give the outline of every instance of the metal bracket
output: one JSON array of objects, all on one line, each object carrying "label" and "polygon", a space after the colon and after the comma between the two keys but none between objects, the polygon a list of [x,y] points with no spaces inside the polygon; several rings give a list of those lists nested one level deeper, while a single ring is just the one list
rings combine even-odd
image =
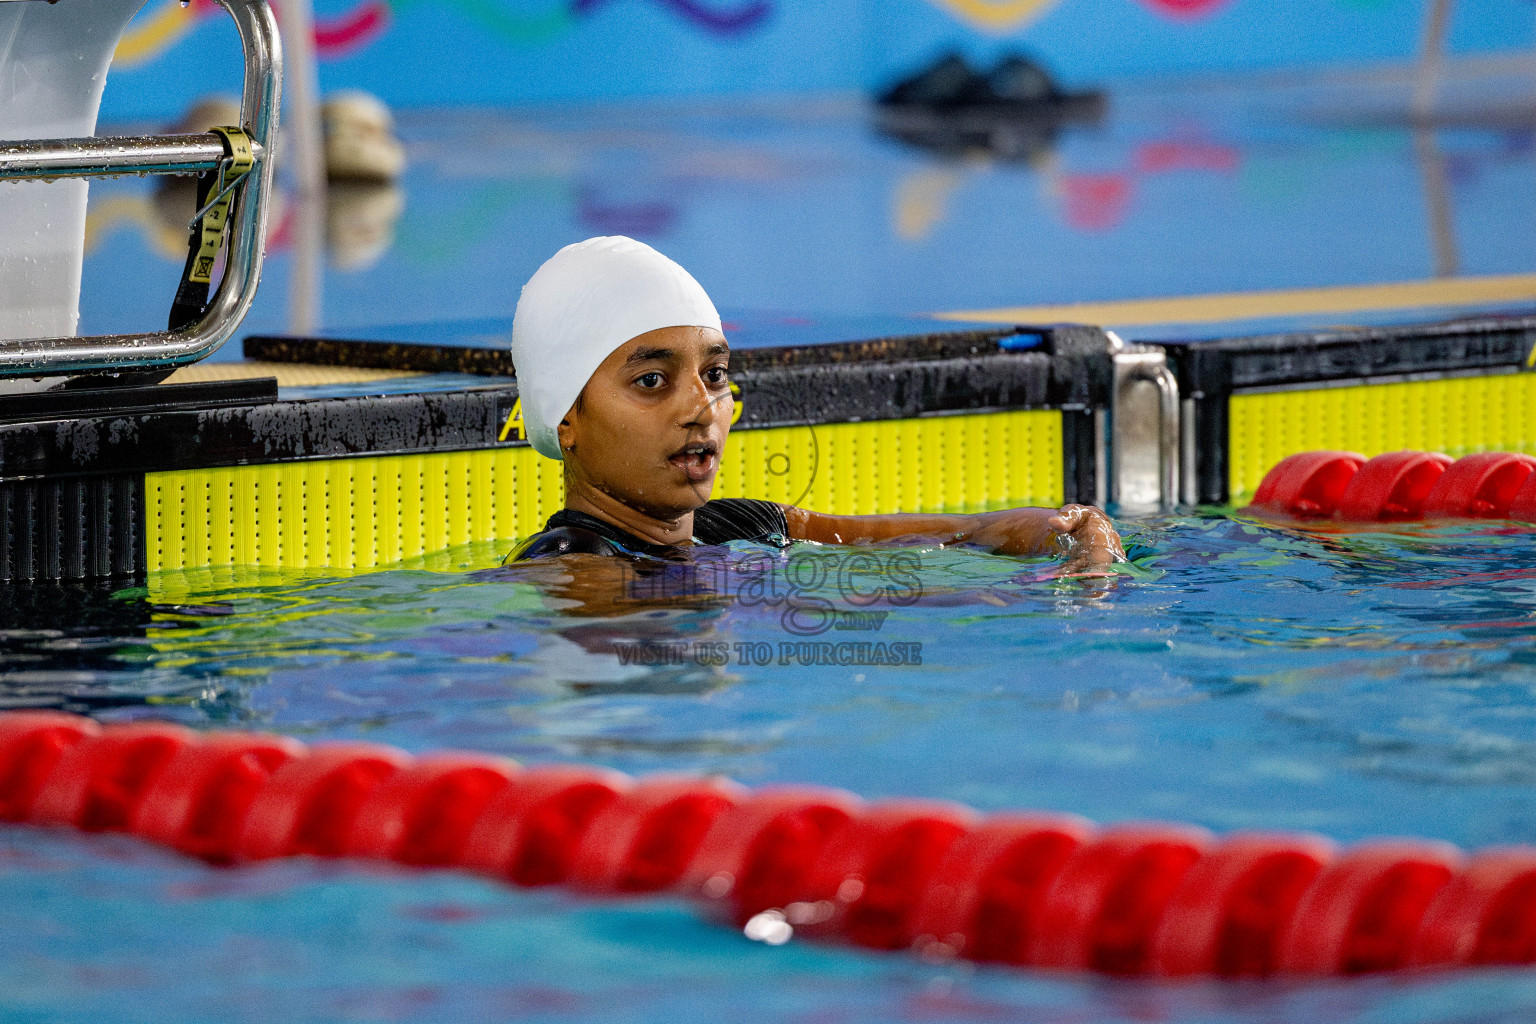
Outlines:
[{"label": "metal bracket", "polygon": [[1113,354],[1113,378],[1109,416],[1107,499],[1123,508],[1171,508],[1179,501],[1181,453],[1180,411],[1177,380],[1168,366],[1164,349],[1152,345],[1124,345],[1111,333],[1112,340],[1119,344]]},{"label": "metal bracket", "polygon": [[[224,275],[204,317],[184,329],[172,332],[11,340],[0,340],[0,378],[60,376],[90,372],[138,372],[172,368],[205,358],[232,336],[253,301],[261,271],[281,86],[282,52],[276,21],[265,0],[217,0],[233,18],[241,39],[244,61],[241,125],[252,138],[255,166],[238,187]],[[0,179],[44,179],[130,174],[186,174],[215,169],[226,156],[220,136],[209,134],[181,136],[36,140],[0,143]]]}]

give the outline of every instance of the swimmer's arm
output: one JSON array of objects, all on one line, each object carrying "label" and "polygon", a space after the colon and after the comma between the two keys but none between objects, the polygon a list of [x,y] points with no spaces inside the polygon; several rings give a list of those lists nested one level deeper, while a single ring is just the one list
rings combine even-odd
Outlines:
[{"label": "swimmer's arm", "polygon": [[791,539],[834,544],[860,545],[911,537],[929,538],[943,544],[966,544],[982,547],[998,554],[1021,555],[1055,554],[1061,550],[1057,537],[1071,537],[1073,562],[1089,565],[1101,565],[1125,559],[1122,542],[1107,514],[1095,507],[1071,504],[1058,509],[1023,507],[969,515],[917,514],[841,516],[818,513],[791,506],[784,506]]}]

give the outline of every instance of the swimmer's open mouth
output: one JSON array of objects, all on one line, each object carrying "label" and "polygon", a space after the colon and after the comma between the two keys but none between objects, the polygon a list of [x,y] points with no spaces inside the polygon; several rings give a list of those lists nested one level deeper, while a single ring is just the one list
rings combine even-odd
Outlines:
[{"label": "swimmer's open mouth", "polygon": [[706,478],[715,471],[718,458],[718,446],[712,441],[699,441],[689,443],[670,456],[668,461],[684,471],[691,480],[699,481]]}]

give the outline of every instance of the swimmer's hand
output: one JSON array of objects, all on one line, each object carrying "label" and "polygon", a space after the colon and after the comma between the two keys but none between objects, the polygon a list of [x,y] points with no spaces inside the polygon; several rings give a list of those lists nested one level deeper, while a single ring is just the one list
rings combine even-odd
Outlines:
[{"label": "swimmer's hand", "polygon": [[1122,542],[1109,517],[1101,509],[1072,503],[1059,509],[1023,507],[969,515],[921,515],[832,516],[785,506],[791,539],[840,544],[863,544],[902,540],[933,540],[945,545],[958,544],[978,546],[999,554],[1021,556],[1067,554],[1065,573],[1104,574],[1108,565],[1125,559]]},{"label": "swimmer's hand", "polygon": [[1088,575],[1103,572],[1103,567],[1113,563],[1127,561],[1122,540],[1107,514],[1097,507],[1073,504],[1062,507],[1056,515],[1047,520],[1047,525],[1056,532],[1057,539],[1068,552],[1067,572]]},{"label": "swimmer's hand", "polygon": [[1122,542],[1109,517],[1097,507],[1069,503],[1058,510],[1035,508],[1015,508],[977,515],[980,525],[964,539],[965,543],[987,547],[996,553],[1014,555],[1034,555],[1064,552],[1068,557],[1067,572],[1092,571],[1125,558]]}]

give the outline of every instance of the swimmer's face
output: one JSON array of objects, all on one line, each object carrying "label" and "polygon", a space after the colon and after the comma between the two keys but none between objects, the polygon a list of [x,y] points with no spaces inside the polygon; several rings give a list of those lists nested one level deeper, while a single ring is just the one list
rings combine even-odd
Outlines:
[{"label": "swimmer's face", "polygon": [[577,402],[559,426],[559,438],[569,475],[656,519],[671,520],[696,509],[709,498],[734,410],[727,374],[728,346],[720,331],[698,327],[671,327],[650,332],[632,339],[609,356],[589,380]]}]

